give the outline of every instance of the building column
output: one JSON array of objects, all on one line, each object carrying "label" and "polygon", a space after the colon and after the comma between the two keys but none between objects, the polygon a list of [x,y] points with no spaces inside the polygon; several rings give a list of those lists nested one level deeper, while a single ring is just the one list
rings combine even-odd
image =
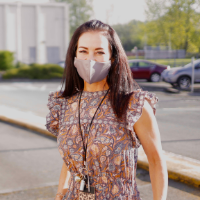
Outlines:
[{"label": "building column", "polygon": [[17,29],[17,44],[16,53],[16,57],[17,61],[22,61],[22,33],[21,18],[21,4],[19,1],[17,4],[17,27],[16,25]]},{"label": "building column", "polygon": [[46,46],[46,42],[45,25],[45,17],[43,13],[41,11],[41,7],[42,6],[38,5],[36,7],[36,62],[41,64],[45,64],[47,61]]},{"label": "building column", "polygon": [[70,34],[69,18],[69,6],[66,4],[64,8],[64,54],[66,55],[69,44]]},{"label": "building column", "polygon": [[8,39],[8,30],[7,26],[8,18],[8,8],[9,10],[8,5],[9,4],[5,4],[4,7],[4,20],[5,18],[4,23],[4,37],[5,35],[4,39],[5,37],[4,42],[4,49],[7,50],[8,50],[8,41],[7,43]]}]

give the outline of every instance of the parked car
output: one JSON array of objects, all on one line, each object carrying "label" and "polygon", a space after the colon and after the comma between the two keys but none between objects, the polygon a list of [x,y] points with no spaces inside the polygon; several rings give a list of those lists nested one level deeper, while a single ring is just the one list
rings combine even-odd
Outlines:
[{"label": "parked car", "polygon": [[[162,80],[171,84],[174,86],[176,86],[176,85],[181,89],[189,89],[191,85],[192,69],[192,63],[190,63],[182,67],[177,67],[169,69],[164,70],[161,75],[161,78]],[[194,83],[200,83],[200,59],[194,61]]]},{"label": "parked car", "polygon": [[163,65],[159,64],[146,60],[134,59],[135,60],[130,60],[128,61],[132,72],[133,74],[133,78],[136,79],[147,79],[148,81],[155,82],[159,82],[161,78],[161,73],[166,69],[170,69],[170,66]]}]

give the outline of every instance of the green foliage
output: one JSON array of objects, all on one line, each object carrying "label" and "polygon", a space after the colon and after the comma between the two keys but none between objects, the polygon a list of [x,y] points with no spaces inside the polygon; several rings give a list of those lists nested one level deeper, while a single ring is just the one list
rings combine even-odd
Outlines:
[{"label": "green foliage", "polygon": [[147,44],[152,46],[157,45],[161,45],[170,46],[174,49],[184,49],[188,52],[192,52],[194,53],[199,51],[200,45],[200,41],[199,37],[200,31],[200,13],[198,13],[196,9],[200,4],[200,0],[192,0],[188,1],[182,0],[146,0],[148,10],[147,8],[146,14],[147,13],[148,20],[143,27],[143,35],[147,34]]},{"label": "green foliage", "polygon": [[70,36],[72,36],[74,32],[80,25],[89,20],[93,12],[92,4],[92,0],[55,0],[58,2],[64,2],[68,3],[69,7],[70,25]]},{"label": "green foliage", "polygon": [[14,67],[16,68],[27,67],[28,67],[28,65],[24,63],[18,61],[15,65]]},{"label": "green foliage", "polygon": [[143,45],[142,39],[140,32],[141,34],[141,26],[143,23],[139,21],[135,20],[132,20],[132,21],[126,24],[119,24],[111,26],[115,29],[115,30],[120,38],[121,41],[123,46],[126,51],[131,51],[136,45],[138,49],[142,49]]},{"label": "green foliage", "polygon": [[13,64],[14,58],[13,53],[9,51],[0,51],[0,70],[5,70],[13,68]]},{"label": "green foliage", "polygon": [[29,66],[25,66],[25,65],[18,68],[11,69],[6,71],[6,72],[3,76],[4,79],[15,78],[21,78],[38,79],[43,79],[58,78],[62,78],[64,70],[63,68],[58,65],[54,64],[43,64],[45,65],[37,64],[32,64]]},{"label": "green foliage", "polygon": [[4,79],[15,78],[17,73],[18,73],[18,69],[16,68],[12,68],[14,69],[7,70],[6,73],[5,72],[2,76]]}]

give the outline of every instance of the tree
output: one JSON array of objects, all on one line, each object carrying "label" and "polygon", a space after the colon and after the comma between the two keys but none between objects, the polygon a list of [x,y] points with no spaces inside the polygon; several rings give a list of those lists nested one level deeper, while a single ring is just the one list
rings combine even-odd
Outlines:
[{"label": "tree", "polygon": [[[161,0],[146,0],[147,8],[146,12],[148,19],[144,28],[144,32],[148,35],[148,44],[151,45],[164,44],[168,47],[169,41],[174,49],[184,49],[187,51],[198,51],[197,37],[193,37],[199,32],[199,24],[200,16],[196,8],[200,6],[200,0],[164,0],[166,1]],[[196,40],[193,39],[196,38]]]},{"label": "tree", "polygon": [[93,9],[91,5],[92,5],[92,0],[55,0],[58,2],[64,2],[68,3],[69,7],[70,25],[70,36],[72,36],[77,27],[84,23],[85,22],[89,20],[93,13]]},{"label": "tree", "polygon": [[142,23],[142,22],[135,20],[133,20],[128,23],[124,24],[117,24],[112,26],[118,34],[123,46],[126,51],[131,51],[136,45],[138,48],[142,48],[143,44],[142,43],[142,38],[140,32],[141,32],[140,27]]}]

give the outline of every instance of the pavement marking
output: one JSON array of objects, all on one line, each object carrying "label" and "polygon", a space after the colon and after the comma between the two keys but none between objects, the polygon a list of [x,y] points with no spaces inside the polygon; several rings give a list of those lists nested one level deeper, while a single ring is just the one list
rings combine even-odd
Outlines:
[{"label": "pavement marking", "polygon": [[152,187],[151,184],[152,183],[148,184],[142,185],[137,185],[137,187],[138,189],[143,188]]},{"label": "pavement marking", "polygon": [[58,148],[56,145],[55,147],[51,147],[37,148],[23,149],[18,149],[4,150],[0,150],[0,153],[12,152],[23,151],[28,151],[41,150],[51,149],[55,149],[56,148],[57,149]]},{"label": "pavement marking", "polygon": [[20,191],[26,190],[35,189],[41,188],[49,186],[58,186],[59,182],[48,182],[46,183],[45,183],[34,185],[31,187],[21,187],[14,189],[11,188],[9,189],[0,190],[0,194],[4,194],[5,195],[6,193],[10,193]]},{"label": "pavement marking", "polygon": [[200,138],[196,139],[192,139],[178,140],[161,140],[162,143],[170,143],[183,142],[193,142],[200,141]]},{"label": "pavement marking", "polygon": [[0,86],[0,90],[7,91],[15,91],[20,89],[14,87],[3,85],[5,86]]},{"label": "pavement marking", "polygon": [[[37,91],[45,91],[52,90],[52,87],[51,88],[47,87],[49,85],[45,84],[41,86],[42,85],[39,85],[37,86],[31,83],[12,83],[12,85],[0,85],[0,90],[5,91],[13,91],[22,90]],[[61,86],[60,84],[57,88],[57,90],[60,90]],[[56,86],[54,89],[53,87],[53,90],[56,90]]]},{"label": "pavement marking", "polygon": [[42,91],[46,90],[46,85],[47,84],[43,85],[40,89]]},{"label": "pavement marking", "polygon": [[62,85],[59,85],[56,90],[56,91],[60,91],[62,87]]},{"label": "pavement marking", "polygon": [[157,110],[158,112],[167,111],[171,112],[184,111],[200,111],[200,107],[179,107],[177,108],[158,108]]}]

